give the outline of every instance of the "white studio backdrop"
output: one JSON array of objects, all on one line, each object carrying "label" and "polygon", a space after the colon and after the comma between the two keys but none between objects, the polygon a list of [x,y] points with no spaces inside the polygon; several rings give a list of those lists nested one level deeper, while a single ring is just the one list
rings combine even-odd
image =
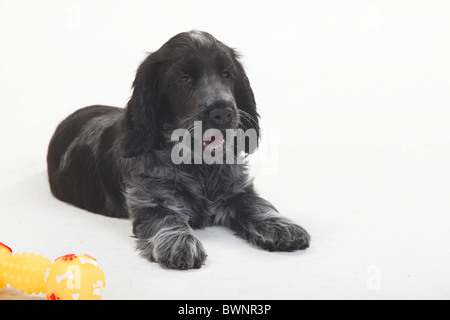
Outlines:
[{"label": "white studio backdrop", "polygon": [[[107,279],[106,299],[149,298],[299,299],[320,298],[450,298],[449,257],[450,163],[450,3],[446,1],[67,1],[0,1],[0,204],[0,240],[19,252],[37,252],[53,258],[72,251],[92,254],[99,260]],[[282,213],[305,227],[313,237],[311,249],[298,253],[266,253],[247,244],[223,228],[212,228],[197,232],[208,254],[207,264],[201,270],[185,272],[168,271],[141,259],[135,251],[129,222],[93,215],[59,202],[50,195],[46,179],[46,148],[56,125],[75,109],[92,104],[126,106],[136,68],[149,52],[156,50],[174,34],[192,29],[207,31],[240,52],[259,105],[263,135],[260,151],[251,160],[256,185],[263,196],[274,203]]]}]

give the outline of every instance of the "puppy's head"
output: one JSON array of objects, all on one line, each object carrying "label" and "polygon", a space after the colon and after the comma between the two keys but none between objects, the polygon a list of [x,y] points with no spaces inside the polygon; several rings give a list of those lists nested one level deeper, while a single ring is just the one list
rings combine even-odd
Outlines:
[{"label": "puppy's head", "polygon": [[[254,97],[249,81],[235,51],[205,32],[192,31],[179,34],[172,38],[157,51],[153,53],[142,63],[137,72],[133,87],[133,94],[127,106],[127,126],[130,133],[126,143],[128,147],[128,156],[138,155],[147,149],[159,148],[161,144],[173,130],[183,128],[189,130],[193,129],[194,121],[201,121],[203,130],[216,128],[224,133],[226,129],[254,129],[259,136],[258,114]],[[246,152],[250,153],[254,151],[246,148]]]}]

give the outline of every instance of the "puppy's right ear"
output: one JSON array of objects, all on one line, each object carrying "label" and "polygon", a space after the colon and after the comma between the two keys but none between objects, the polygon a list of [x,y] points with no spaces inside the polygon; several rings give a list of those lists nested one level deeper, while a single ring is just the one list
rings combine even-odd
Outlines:
[{"label": "puppy's right ear", "polygon": [[253,91],[250,85],[250,83],[243,66],[239,60],[239,56],[235,50],[231,50],[237,71],[235,86],[235,92],[237,107],[244,113],[240,122],[240,128],[245,131],[251,129],[255,130],[257,140],[255,145],[246,145],[245,152],[249,154],[254,153],[257,149],[260,137],[259,116],[257,111],[255,99]]},{"label": "puppy's right ear", "polygon": [[125,135],[121,145],[122,155],[126,158],[135,157],[151,149],[160,147],[159,146],[161,136],[157,121],[159,106],[157,78],[158,77],[160,65],[154,52],[142,62],[137,71],[135,79],[133,83],[133,93],[126,107],[125,112],[126,112],[124,121]]}]

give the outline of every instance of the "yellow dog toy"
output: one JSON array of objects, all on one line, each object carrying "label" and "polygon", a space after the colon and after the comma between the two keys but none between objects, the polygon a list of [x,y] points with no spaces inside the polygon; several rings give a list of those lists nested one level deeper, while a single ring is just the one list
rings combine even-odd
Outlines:
[{"label": "yellow dog toy", "polygon": [[48,259],[32,253],[13,254],[11,249],[7,246],[0,242],[0,289],[9,284],[11,287],[30,294],[34,294],[45,293],[48,300],[100,300],[105,286],[104,272],[100,269],[95,259],[87,255],[77,255],[71,254],[63,256],[57,259],[53,263]]}]

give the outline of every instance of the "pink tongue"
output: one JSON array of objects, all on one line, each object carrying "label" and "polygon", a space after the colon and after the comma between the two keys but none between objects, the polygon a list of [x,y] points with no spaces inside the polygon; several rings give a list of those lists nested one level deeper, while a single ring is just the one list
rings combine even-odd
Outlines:
[{"label": "pink tongue", "polygon": [[213,150],[220,148],[218,147],[223,147],[223,146],[225,143],[224,137],[221,133],[219,137],[213,136],[212,136],[210,140],[215,139],[214,141],[207,141],[203,140],[202,142],[203,148],[207,148]]}]

